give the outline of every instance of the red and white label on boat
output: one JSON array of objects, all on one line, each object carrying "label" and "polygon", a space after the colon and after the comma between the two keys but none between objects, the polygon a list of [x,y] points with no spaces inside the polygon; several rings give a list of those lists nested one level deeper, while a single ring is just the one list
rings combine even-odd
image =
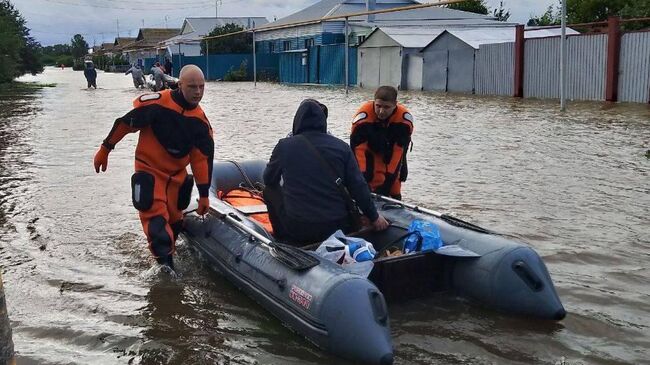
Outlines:
[{"label": "red and white label on boat", "polygon": [[290,299],[306,309],[309,309],[312,301],[313,296],[304,290],[300,288],[294,284],[291,287],[289,294]]}]

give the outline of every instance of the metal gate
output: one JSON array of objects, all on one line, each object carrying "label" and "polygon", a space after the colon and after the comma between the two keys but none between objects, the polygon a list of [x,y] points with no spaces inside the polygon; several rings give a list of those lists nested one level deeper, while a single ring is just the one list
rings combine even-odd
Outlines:
[{"label": "metal gate", "polygon": [[447,78],[448,56],[448,51],[433,51],[427,52],[423,61],[423,90],[432,91],[447,91]]},{"label": "metal gate", "polygon": [[448,54],[447,79],[447,91],[452,92],[472,93],[474,89],[474,49],[458,49],[456,50],[449,50]]}]

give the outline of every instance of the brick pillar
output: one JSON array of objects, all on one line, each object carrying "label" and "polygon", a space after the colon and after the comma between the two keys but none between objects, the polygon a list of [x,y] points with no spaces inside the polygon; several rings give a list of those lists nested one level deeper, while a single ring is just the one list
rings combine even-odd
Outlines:
[{"label": "brick pillar", "polygon": [[514,63],[514,82],[513,97],[523,97],[524,66],[524,46],[525,42],[524,33],[524,25],[517,25],[516,28],[515,40]]},{"label": "brick pillar", "polygon": [[620,49],[620,41],[621,37],[618,17],[608,17],[608,38],[607,53],[606,76],[606,80],[605,101],[617,102],[618,83],[619,71]]}]

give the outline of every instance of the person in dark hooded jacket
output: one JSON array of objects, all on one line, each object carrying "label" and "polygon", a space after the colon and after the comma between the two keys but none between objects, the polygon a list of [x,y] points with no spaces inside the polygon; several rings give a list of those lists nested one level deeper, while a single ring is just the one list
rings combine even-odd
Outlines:
[{"label": "person in dark hooded jacket", "polygon": [[[315,100],[307,99],[300,104],[293,121],[292,135],[279,141],[273,151],[264,173],[264,182],[266,186],[264,194],[276,238],[294,244],[303,244],[322,241],[339,229],[348,232],[351,227],[345,200],[332,175],[337,175],[375,229],[382,230],[388,227],[388,223],[377,211],[372,201],[370,191],[366,182],[360,171],[351,149],[345,142],[327,133],[327,108]],[[325,161],[320,159],[304,139],[308,140]],[[327,162],[331,168],[326,168],[322,162]]]},{"label": "person in dark hooded jacket", "polygon": [[84,75],[87,81],[87,88],[93,87],[93,88],[97,89],[96,80],[97,76],[97,72],[94,67],[94,64],[91,62],[86,62],[85,64]]}]

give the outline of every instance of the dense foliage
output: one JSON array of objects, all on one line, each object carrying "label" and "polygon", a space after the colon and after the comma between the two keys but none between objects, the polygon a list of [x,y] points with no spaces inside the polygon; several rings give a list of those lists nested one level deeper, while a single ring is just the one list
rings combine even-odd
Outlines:
[{"label": "dense foliage", "polygon": [[0,83],[10,82],[15,78],[24,74],[28,73],[35,74],[43,71],[43,67],[41,60],[41,46],[29,34],[30,30],[25,25],[24,19],[8,0],[0,0]]},{"label": "dense foliage", "polygon": [[[252,34],[248,32],[245,32],[234,35],[220,38],[208,39],[209,49],[209,54],[235,54],[252,53]],[[230,23],[220,27],[216,27],[208,36],[208,37],[228,34],[243,31],[245,29],[235,24]],[[201,50],[202,54],[205,54],[206,48],[205,49],[206,43],[205,41],[201,43]]]}]

